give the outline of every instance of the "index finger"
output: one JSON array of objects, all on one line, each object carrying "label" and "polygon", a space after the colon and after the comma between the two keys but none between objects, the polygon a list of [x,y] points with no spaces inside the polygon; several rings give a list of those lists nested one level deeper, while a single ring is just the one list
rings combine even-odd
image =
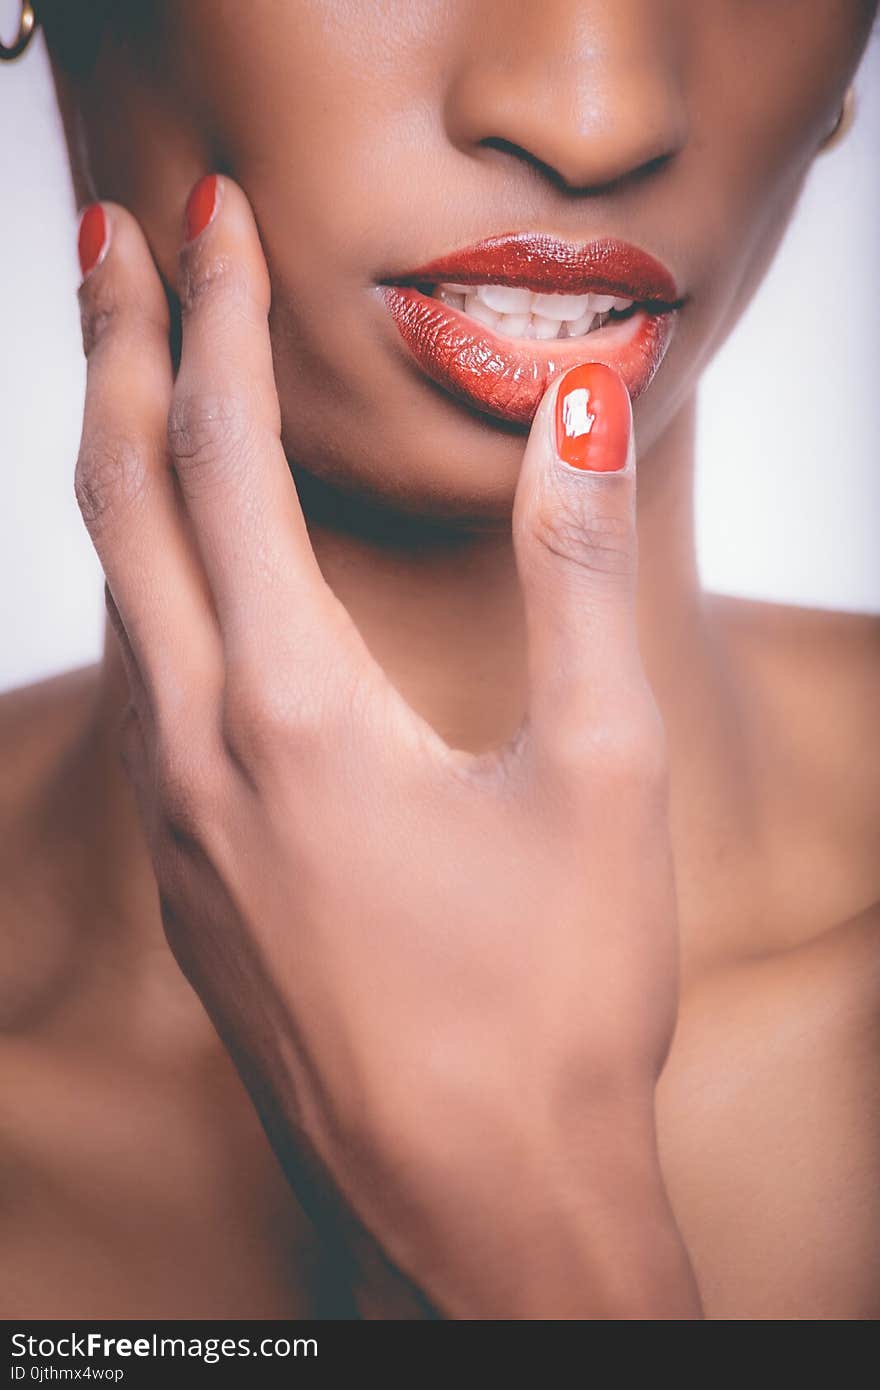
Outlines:
[{"label": "index finger", "polygon": [[219,643],[214,615],[196,551],[189,540],[166,454],[166,422],[172,387],[168,308],[164,290],[143,232],[132,214],[118,204],[100,203],[87,208],[81,223],[81,247],[86,247],[85,276],[79,290],[87,379],[82,434],[75,476],[76,498],[130,643],[141,677],[154,701],[159,690],[192,689],[207,672],[216,672]]}]

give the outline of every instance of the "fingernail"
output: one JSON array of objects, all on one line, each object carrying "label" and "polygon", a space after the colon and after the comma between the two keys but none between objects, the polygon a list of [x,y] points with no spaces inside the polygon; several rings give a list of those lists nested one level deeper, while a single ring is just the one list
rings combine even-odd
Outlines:
[{"label": "fingernail", "polygon": [[605,364],[593,362],[572,367],[562,378],[557,394],[555,416],[557,453],[563,462],[577,469],[602,472],[622,470],[627,460],[632,420],[629,394],[619,374]]},{"label": "fingernail", "polygon": [[83,279],[94,269],[103,257],[108,241],[108,226],[104,209],[100,203],[94,203],[85,208],[80,219],[78,234],[78,252],[81,271]]},{"label": "fingernail", "polygon": [[187,200],[184,218],[184,234],[186,243],[191,242],[204,231],[212,219],[216,209],[218,180],[216,174],[210,174],[201,178],[193,187]]}]

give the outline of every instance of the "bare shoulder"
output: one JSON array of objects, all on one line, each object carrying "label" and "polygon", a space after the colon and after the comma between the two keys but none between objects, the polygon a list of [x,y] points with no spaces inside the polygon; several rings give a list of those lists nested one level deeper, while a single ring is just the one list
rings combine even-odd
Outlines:
[{"label": "bare shoulder", "polygon": [[[826,611],[712,596],[710,604],[721,655],[736,686],[749,731],[750,773],[762,867],[758,933],[737,958],[702,976],[683,998],[673,1051],[658,1094],[664,1171],[711,1318],[877,1318],[879,1307],[880,1210],[875,1200],[880,1158],[880,750],[876,727],[880,698],[880,619],[870,615]],[[791,1259],[808,1241],[809,1259]]]},{"label": "bare shoulder", "polygon": [[[0,692],[0,739],[5,744],[31,732],[36,739],[45,736],[47,718],[55,724],[57,717],[69,713],[73,719],[94,699],[100,675],[100,663],[96,662],[70,669],[54,675]],[[15,750],[4,746],[4,752]]]},{"label": "bare shoulder", "polygon": [[96,693],[100,667],[95,664],[81,667],[29,684],[0,693],[0,762],[5,770],[0,785],[0,813],[3,817],[20,815],[36,794],[64,746],[82,725]]},{"label": "bare shoulder", "polygon": [[657,1093],[661,1154],[674,1208],[694,1262],[709,1317],[716,1319],[875,1319],[880,1311],[880,1207],[876,1200],[880,1153],[880,906],[876,905],[789,949],[743,960],[706,978],[683,999],[674,1045]]},{"label": "bare shoulder", "polygon": [[77,892],[77,872],[83,858],[84,817],[76,804],[76,778],[72,774],[97,689],[99,666],[83,667],[0,694],[0,883],[0,1032],[21,1027],[67,969],[75,946],[73,929]]},{"label": "bare shoulder", "polygon": [[[852,701],[866,705],[880,693],[880,614],[820,609],[745,599],[712,593],[707,598],[712,615],[737,654],[765,668],[767,677],[787,686],[789,695],[799,691],[809,702],[846,695]],[[803,686],[803,677],[821,678],[821,683]]]},{"label": "bare shoulder", "polygon": [[877,712],[880,707],[880,615],[807,608],[712,595],[709,602],[725,647],[745,684],[747,702],[761,741],[775,764],[784,769],[789,788],[846,806],[863,823],[866,816],[880,811],[880,741],[877,737]]}]

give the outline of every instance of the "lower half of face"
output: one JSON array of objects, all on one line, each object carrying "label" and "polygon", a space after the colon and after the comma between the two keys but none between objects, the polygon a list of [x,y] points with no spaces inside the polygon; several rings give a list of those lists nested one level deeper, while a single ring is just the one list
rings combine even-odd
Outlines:
[{"label": "lower half of face", "polygon": [[421,516],[485,523],[509,515],[527,427],[546,384],[575,361],[602,360],[620,369],[634,397],[637,435],[643,460],[694,390],[700,372],[741,313],[778,244],[812,158],[834,119],[865,44],[876,6],[871,0],[639,0],[510,6],[501,0],[422,0],[399,6],[312,0],[281,7],[271,1],[196,0],[183,7],[153,0],[134,35],[107,35],[87,103],[90,150],[100,194],[126,202],[140,215],[155,247],[167,247],[170,280],[180,208],[159,205],[156,184],[186,187],[204,168],[222,169],[243,185],[257,216],[273,283],[272,335],[286,446],[293,464],[344,491]]}]

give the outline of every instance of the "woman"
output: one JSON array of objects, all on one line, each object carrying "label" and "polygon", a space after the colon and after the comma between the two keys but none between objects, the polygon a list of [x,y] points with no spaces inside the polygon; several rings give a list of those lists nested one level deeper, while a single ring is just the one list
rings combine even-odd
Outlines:
[{"label": "woman", "polygon": [[811,160],[840,126],[875,4],[580,4],[420,3],[401,7],[251,4],[119,0],[102,6],[41,6],[80,204],[81,301],[89,377],[76,494],[107,577],[108,635],[100,665],[3,697],[5,1114],[7,1316],[195,1317],[862,1318],[878,1314],[877,1085],[876,625],[872,620],[706,596],[696,580],[691,499],[695,392],[701,370],[745,306],[777,246]]}]

